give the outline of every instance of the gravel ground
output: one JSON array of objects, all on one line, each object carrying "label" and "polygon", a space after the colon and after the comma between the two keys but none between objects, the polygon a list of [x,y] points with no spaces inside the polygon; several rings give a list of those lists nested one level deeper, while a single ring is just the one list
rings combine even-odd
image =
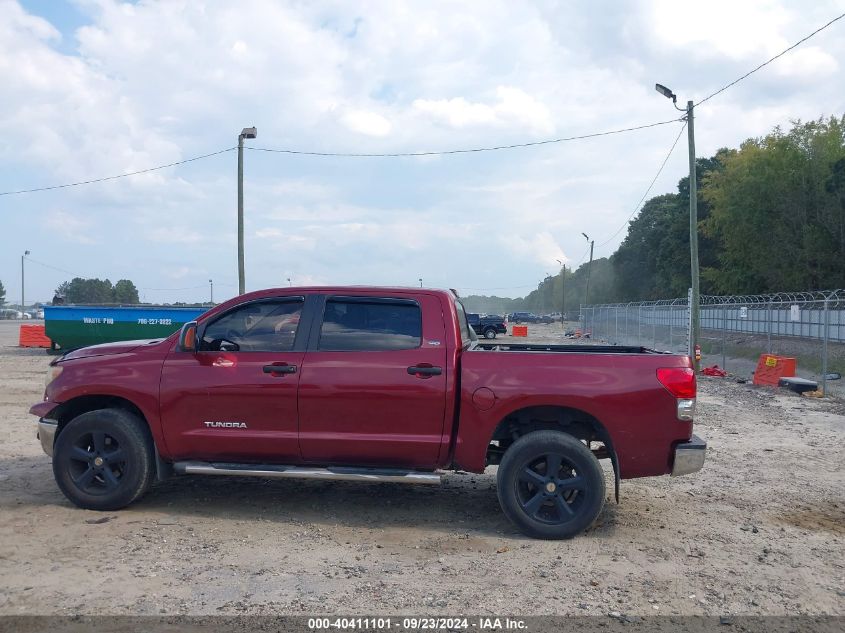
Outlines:
[{"label": "gravel ground", "polygon": [[[571,542],[540,542],[521,536],[502,515],[496,499],[494,468],[483,475],[447,474],[441,487],[180,477],[158,485],[142,501],[118,513],[80,511],[64,499],[53,481],[50,463],[35,439],[35,422],[26,409],[41,397],[48,358],[43,351],[16,349],[17,323],[0,322],[0,601],[0,614],[453,614],[462,613],[567,614],[845,615],[845,448],[845,405],[840,401],[803,398],[718,379],[701,380],[697,432],[709,442],[708,462],[698,475],[623,481],[621,506],[609,499],[595,527]],[[533,339],[558,340],[556,326],[529,326]]]}]

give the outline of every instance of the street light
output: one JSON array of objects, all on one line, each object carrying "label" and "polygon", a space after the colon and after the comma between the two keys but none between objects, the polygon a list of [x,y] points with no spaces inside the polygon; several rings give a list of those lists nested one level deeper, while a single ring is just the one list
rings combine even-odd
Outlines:
[{"label": "street light", "polygon": [[25,256],[30,254],[30,250],[25,250],[25,253],[21,257],[21,319],[26,318],[24,317],[25,309],[25,277],[24,266]]},{"label": "street light", "polygon": [[689,187],[690,209],[689,217],[690,235],[690,250],[691,272],[690,321],[689,354],[691,358],[696,372],[699,370],[699,361],[696,357],[696,350],[699,339],[699,299],[699,274],[697,216],[697,180],[695,154],[694,123],[694,106],[693,101],[689,100],[685,110],[677,106],[677,98],[673,91],[660,84],[655,84],[656,91],[666,97],[671,99],[675,108],[686,113],[685,119],[687,123],[689,159]]},{"label": "street light", "polygon": [[420,284],[421,289],[423,286],[423,282],[422,278],[419,278],[418,280]]},{"label": "street light", "polygon": [[209,279],[210,289],[210,304],[213,305],[213,280],[211,279]]},{"label": "street light", "polygon": [[591,269],[593,258],[594,240],[590,240],[589,236],[585,233],[581,232],[590,245],[590,255],[588,267],[586,283],[585,290],[585,298],[584,302],[585,306],[588,304]]},{"label": "street light", "polygon": [[289,276],[287,279],[289,286],[289,287],[292,286],[291,278]]},{"label": "street light", "polygon": [[238,262],[239,284],[239,294],[244,294],[245,290],[244,249],[244,228],[243,205],[243,143],[244,139],[253,139],[257,137],[257,130],[254,126],[249,128],[244,128],[238,138],[238,193]]}]

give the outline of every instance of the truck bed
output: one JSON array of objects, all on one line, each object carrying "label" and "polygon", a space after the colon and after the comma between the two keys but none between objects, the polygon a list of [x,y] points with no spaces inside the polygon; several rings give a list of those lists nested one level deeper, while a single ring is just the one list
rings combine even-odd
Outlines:
[{"label": "truck bed", "polygon": [[470,348],[471,350],[537,352],[575,353],[582,354],[661,354],[665,353],[643,347],[607,345],[566,345],[534,343],[486,343],[478,342]]}]

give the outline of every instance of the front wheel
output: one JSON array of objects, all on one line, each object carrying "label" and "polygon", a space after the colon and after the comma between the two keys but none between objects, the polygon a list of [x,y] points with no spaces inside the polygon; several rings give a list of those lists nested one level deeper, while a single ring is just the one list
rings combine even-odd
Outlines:
[{"label": "front wheel", "polygon": [[126,506],[142,496],[150,488],[154,475],[154,449],[145,423],[135,415],[119,409],[102,409],[81,414],[69,422],[60,432],[54,445],[53,470],[58,486],[69,500],[79,507],[94,510],[115,510]]},{"label": "front wheel", "polygon": [[558,431],[536,431],[521,437],[505,452],[498,470],[497,483],[499,502],[506,516],[528,536],[545,539],[559,539],[570,538],[580,533],[592,524],[602,509],[605,496],[605,482],[603,472],[598,461],[586,445],[574,437]]}]

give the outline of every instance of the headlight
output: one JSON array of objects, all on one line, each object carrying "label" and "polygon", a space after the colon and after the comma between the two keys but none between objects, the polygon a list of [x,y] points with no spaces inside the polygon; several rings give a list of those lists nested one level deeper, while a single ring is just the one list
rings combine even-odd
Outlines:
[{"label": "headlight", "polygon": [[49,385],[53,381],[62,373],[63,369],[62,365],[49,366],[45,379],[45,387]]}]

